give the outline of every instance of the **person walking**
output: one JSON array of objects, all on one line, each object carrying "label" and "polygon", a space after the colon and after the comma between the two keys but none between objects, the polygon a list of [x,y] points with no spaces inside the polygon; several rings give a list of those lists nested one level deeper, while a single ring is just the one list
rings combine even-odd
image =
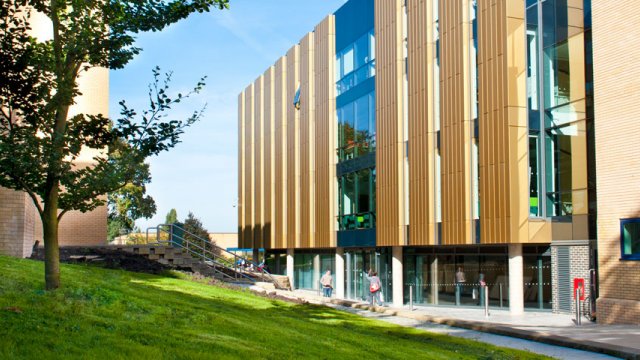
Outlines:
[{"label": "person walking", "polygon": [[456,285],[455,294],[456,305],[459,306],[461,301],[461,297],[462,287],[466,282],[465,274],[462,267],[458,267],[458,270],[455,275],[455,281]]},{"label": "person walking", "polygon": [[332,285],[333,279],[331,274],[331,270],[327,269],[325,274],[321,277],[320,282],[322,286],[323,290],[323,296],[326,297],[330,298],[332,295],[332,291],[333,287]]},{"label": "person walking", "polygon": [[380,306],[384,306],[381,297],[381,282],[375,271],[369,270],[369,272],[364,274],[369,282],[370,298],[370,304],[373,305],[377,304]]}]

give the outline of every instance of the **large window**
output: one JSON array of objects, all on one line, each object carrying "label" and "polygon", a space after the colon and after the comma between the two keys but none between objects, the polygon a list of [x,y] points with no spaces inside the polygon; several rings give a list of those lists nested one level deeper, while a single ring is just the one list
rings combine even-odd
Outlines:
[{"label": "large window", "polygon": [[375,93],[372,92],[360,98],[337,109],[339,129],[339,144],[338,153],[340,161],[348,160],[368,153],[375,150],[375,136],[376,132],[375,125]]},{"label": "large window", "polygon": [[640,218],[635,218],[633,219],[627,219],[621,220],[621,251],[623,260],[640,260]]},{"label": "large window", "polygon": [[375,169],[364,169],[359,171],[346,174],[339,178],[339,230],[350,230],[371,228],[375,228]]},{"label": "large window", "polygon": [[561,217],[588,213],[587,170],[585,158],[587,150],[585,72],[585,37],[579,28],[572,29],[569,24],[570,8],[566,0],[528,0],[526,13],[527,23],[527,89],[529,125],[529,134],[530,216],[539,217]]},{"label": "large window", "polygon": [[336,74],[337,96],[349,90],[365,80],[375,75],[375,39],[373,29],[362,36],[352,44],[348,45],[336,55]]}]

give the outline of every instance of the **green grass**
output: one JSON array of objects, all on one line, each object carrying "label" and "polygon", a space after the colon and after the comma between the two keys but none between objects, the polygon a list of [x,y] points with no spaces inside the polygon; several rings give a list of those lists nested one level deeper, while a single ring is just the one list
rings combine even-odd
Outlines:
[{"label": "green grass", "polygon": [[61,265],[62,287],[54,292],[43,292],[43,263],[0,256],[0,359],[30,358],[163,359],[295,359],[300,358],[363,359],[445,359],[458,358],[481,359],[532,359],[541,357],[527,352],[501,348],[468,340],[401,327],[320,306],[298,305],[257,296],[249,292],[209,285],[169,276],[165,277],[105,269],[83,265]]}]

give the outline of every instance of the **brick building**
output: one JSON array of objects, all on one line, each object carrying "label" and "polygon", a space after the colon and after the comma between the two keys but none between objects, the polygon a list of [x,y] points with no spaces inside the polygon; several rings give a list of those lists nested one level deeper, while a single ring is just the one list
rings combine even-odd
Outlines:
[{"label": "brick building", "polygon": [[[0,254],[22,257],[30,256],[35,241],[39,241],[42,247],[42,227],[39,215],[30,197],[25,193],[15,191],[0,187]],[[89,245],[106,243],[107,231],[107,207],[103,206],[89,213],[69,212],[62,219],[59,226],[59,242],[60,246],[71,245]],[[108,117],[109,89],[109,76],[108,69],[94,68],[83,74],[79,80],[79,88],[83,95],[75,99],[76,103],[70,110],[69,116],[79,113],[97,114],[101,113]],[[40,39],[46,39],[51,37],[50,22],[45,16],[36,13],[32,17],[32,29],[34,36]],[[96,153],[84,151],[76,162],[79,167],[91,162]]]}]

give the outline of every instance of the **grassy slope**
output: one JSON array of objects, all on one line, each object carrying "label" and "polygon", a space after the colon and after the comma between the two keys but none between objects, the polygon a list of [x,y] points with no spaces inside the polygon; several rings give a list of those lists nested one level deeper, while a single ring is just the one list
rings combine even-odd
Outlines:
[{"label": "grassy slope", "polygon": [[43,292],[43,263],[0,256],[0,359],[27,358],[155,358],[215,358],[274,359],[297,358],[385,358],[422,359],[477,358],[494,359],[501,358],[524,359],[539,357],[529,353],[500,348],[476,342],[404,328],[319,306],[297,305],[258,297],[248,292],[215,287],[181,279],[102,269],[83,265],[62,265],[62,288],[54,292]]}]

